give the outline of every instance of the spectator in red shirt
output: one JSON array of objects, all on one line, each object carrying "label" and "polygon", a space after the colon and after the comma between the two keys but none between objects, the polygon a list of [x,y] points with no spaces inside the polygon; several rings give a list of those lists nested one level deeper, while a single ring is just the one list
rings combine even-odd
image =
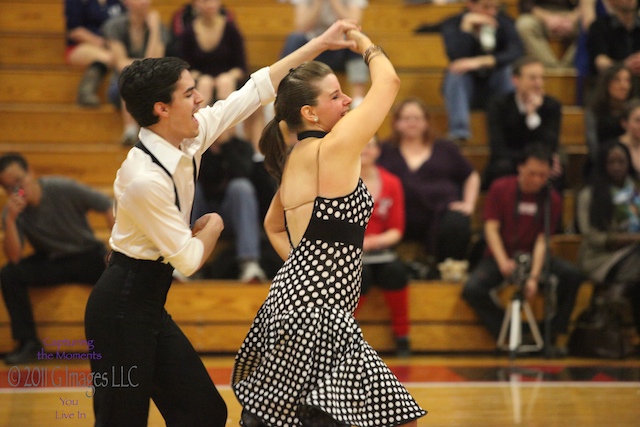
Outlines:
[{"label": "spectator in red shirt", "polygon": [[[471,306],[494,337],[498,338],[504,316],[504,309],[492,299],[492,290],[511,278],[516,268],[515,256],[520,253],[531,253],[531,267],[525,283],[516,283],[523,286],[525,298],[531,298],[537,294],[540,286],[548,280],[542,276],[546,252],[546,244],[544,236],[545,206],[550,197],[550,230],[556,230],[561,214],[561,198],[548,184],[552,162],[552,153],[541,145],[533,144],[525,148],[523,159],[518,167],[518,174],[500,178],[492,183],[484,203],[484,231],[487,247],[484,257],[473,270],[463,290],[463,297]],[[558,278],[557,296],[557,308],[551,321],[552,343],[561,343],[566,337],[555,339],[560,335],[566,335],[578,290],[583,278],[579,269],[568,262],[551,256],[549,272]],[[563,354],[565,349],[557,346],[555,354]]]},{"label": "spectator in red shirt", "polygon": [[405,226],[404,193],[401,181],[394,175],[375,164],[380,154],[379,140],[374,136],[361,153],[361,177],[375,200],[373,211],[365,232],[363,247],[364,252],[363,261],[361,305],[372,287],[376,285],[382,289],[391,317],[391,322],[396,345],[397,356],[405,357],[410,354],[408,307],[408,275],[406,269],[393,248],[402,239]]}]

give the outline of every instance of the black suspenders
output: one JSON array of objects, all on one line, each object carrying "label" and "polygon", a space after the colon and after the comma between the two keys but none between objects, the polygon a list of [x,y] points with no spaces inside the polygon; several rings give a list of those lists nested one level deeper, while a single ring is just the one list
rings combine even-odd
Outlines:
[{"label": "black suspenders", "polygon": [[[136,148],[140,149],[144,152],[151,157],[152,161],[156,164],[169,176],[172,181],[174,187],[175,199],[175,203],[179,210],[181,209],[179,198],[176,185],[171,174],[160,162],[146,147],[140,140],[135,145]],[[192,158],[194,174],[194,184],[197,178],[197,172],[196,167],[195,160],[196,159]]]}]

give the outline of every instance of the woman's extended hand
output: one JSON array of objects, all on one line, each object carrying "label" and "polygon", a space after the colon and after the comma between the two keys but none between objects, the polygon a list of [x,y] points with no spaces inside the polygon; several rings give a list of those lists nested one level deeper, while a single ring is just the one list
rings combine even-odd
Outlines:
[{"label": "woman's extended hand", "polygon": [[349,30],[346,34],[347,38],[356,42],[356,48],[351,50],[358,53],[363,54],[369,46],[373,45],[372,44],[371,40],[364,34],[360,31],[355,29],[353,30]]},{"label": "woman's extended hand", "polygon": [[353,30],[359,30],[359,26],[355,20],[351,19],[342,19],[335,22],[323,33],[317,38],[326,44],[328,50],[334,50],[349,49],[354,50],[358,48],[355,41],[346,37],[348,33]]}]

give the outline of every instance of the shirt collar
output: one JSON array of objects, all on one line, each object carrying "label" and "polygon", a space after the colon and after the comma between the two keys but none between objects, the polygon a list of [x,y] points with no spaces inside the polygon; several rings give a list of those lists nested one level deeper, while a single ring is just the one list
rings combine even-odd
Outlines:
[{"label": "shirt collar", "polygon": [[184,152],[177,148],[155,133],[147,128],[142,127],[140,131],[140,139],[147,148],[169,172],[173,175],[175,172],[180,161],[183,157],[191,161],[191,157]]}]

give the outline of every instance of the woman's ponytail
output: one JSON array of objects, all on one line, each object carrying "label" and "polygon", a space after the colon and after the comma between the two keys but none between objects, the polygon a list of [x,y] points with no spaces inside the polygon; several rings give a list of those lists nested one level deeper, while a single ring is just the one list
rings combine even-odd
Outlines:
[{"label": "woman's ponytail", "polygon": [[259,149],[265,157],[264,163],[266,169],[279,183],[281,180],[284,166],[288,152],[287,146],[278,121],[275,117],[266,125],[259,141]]},{"label": "woman's ponytail", "polygon": [[280,122],[284,121],[290,131],[296,132],[303,128],[301,113],[301,108],[306,105],[316,105],[320,90],[317,83],[333,72],[326,64],[315,61],[310,61],[302,64],[288,73],[279,84],[276,99],[274,103],[275,118],[266,125],[259,142],[259,149],[265,157],[264,165],[267,171],[280,183],[289,149],[280,127]]}]

